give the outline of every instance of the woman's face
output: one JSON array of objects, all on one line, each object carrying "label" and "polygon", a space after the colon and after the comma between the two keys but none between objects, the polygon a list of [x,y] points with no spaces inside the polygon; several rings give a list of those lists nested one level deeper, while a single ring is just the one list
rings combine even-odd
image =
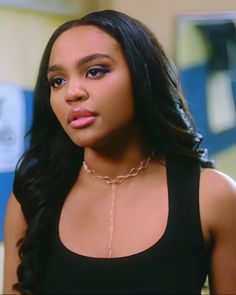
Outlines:
[{"label": "woman's face", "polygon": [[49,63],[48,72],[48,76],[51,86],[50,104],[53,110],[60,123],[66,132],[75,144],[85,147],[101,147],[115,140],[123,134],[129,135],[134,129],[134,104],[131,83],[130,73],[123,53],[117,41],[108,34],[94,26],[78,26],[70,29],[61,34],[55,42],[52,48]]}]

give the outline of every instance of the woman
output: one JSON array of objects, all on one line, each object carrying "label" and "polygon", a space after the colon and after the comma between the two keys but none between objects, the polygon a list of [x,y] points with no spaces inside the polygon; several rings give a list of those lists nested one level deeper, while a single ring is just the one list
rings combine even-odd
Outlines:
[{"label": "woman", "polygon": [[165,294],[199,294],[208,274],[210,279],[210,288],[213,293],[236,294],[236,216],[236,185],[229,177],[213,169],[213,165],[200,145],[202,138],[195,127],[171,65],[152,33],[138,21],[120,12],[107,10],[89,14],[81,19],[68,22],[57,29],[50,39],[43,56],[35,90],[34,118],[30,134],[30,146],[17,167],[13,191],[8,204],[5,226],[5,293],[36,294]]}]

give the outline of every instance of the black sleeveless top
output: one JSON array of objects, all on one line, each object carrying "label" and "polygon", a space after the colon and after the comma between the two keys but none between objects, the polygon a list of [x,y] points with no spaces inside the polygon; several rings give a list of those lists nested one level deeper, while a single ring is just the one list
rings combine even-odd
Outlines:
[{"label": "black sleeveless top", "polygon": [[54,230],[50,240],[50,246],[48,250],[47,267],[43,272],[43,276],[37,289],[37,294],[158,294],[200,294],[205,281],[208,269],[208,257],[204,245],[204,240],[201,227],[199,208],[199,183],[200,167],[196,162],[183,159],[167,159],[167,172],[169,207],[169,214],[166,228],[164,234],[158,242],[149,248],[139,253],[125,257],[113,258],[99,258],[89,257],[74,253],[65,247],[60,240],[58,228],[61,206],[57,213],[57,219],[54,225]]}]

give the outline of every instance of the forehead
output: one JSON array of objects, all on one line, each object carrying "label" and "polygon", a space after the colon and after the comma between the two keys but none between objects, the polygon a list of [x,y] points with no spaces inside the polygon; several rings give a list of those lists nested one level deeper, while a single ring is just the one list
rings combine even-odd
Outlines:
[{"label": "forehead", "polygon": [[68,53],[71,55],[75,54],[83,56],[84,55],[91,54],[95,52],[108,53],[116,52],[117,53],[121,53],[121,48],[117,41],[111,36],[107,33],[100,29],[94,26],[76,26],[62,33],[55,41],[51,51],[51,55],[50,59],[56,55],[64,55]]}]

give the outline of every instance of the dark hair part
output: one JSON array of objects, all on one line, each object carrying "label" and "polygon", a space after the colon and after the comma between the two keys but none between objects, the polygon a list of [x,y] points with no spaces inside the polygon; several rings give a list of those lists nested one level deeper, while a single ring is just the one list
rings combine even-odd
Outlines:
[{"label": "dark hair part", "polygon": [[39,283],[43,263],[42,259],[48,253],[44,250],[51,227],[50,221],[59,202],[64,200],[76,179],[83,160],[83,149],[73,144],[61,127],[50,106],[50,87],[47,77],[47,71],[51,49],[56,39],[65,31],[76,26],[93,25],[108,33],[117,40],[123,50],[131,75],[135,106],[135,113],[136,119],[142,129],[143,135],[150,149],[157,155],[167,156],[174,155],[192,158],[199,162],[202,167],[213,167],[212,162],[208,160],[206,150],[200,148],[202,137],[195,127],[180,88],[175,71],[155,37],[142,23],[120,12],[108,10],[91,13],[77,20],[70,21],[62,25],[54,32],[47,45],[42,58],[34,95],[34,116],[32,126],[28,135],[30,139],[30,146],[23,156],[16,170],[14,185],[14,192],[22,206],[28,225],[26,234],[19,242],[19,250],[21,262],[18,268],[18,276],[19,282],[14,285],[15,289],[25,294],[32,294]]}]

